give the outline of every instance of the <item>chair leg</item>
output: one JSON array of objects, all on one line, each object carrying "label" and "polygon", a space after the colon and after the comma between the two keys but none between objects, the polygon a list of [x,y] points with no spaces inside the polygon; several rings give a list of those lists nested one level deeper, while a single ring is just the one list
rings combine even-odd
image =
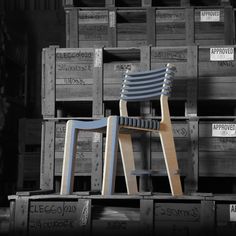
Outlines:
[{"label": "chair leg", "polygon": [[172,194],[174,196],[183,194],[182,189],[179,172],[177,159],[176,154],[175,146],[173,136],[171,124],[166,124],[165,122],[165,129],[161,130],[160,132],[160,136],[164,157],[168,176]]},{"label": "chair leg", "polygon": [[133,153],[132,142],[131,135],[129,134],[120,134],[119,137],[119,143],[124,172],[127,190],[127,193],[130,194],[137,194],[138,192],[136,176],[132,175],[131,176],[131,171],[135,170],[134,156]]},{"label": "chair leg", "polygon": [[63,165],[62,174],[61,187],[60,194],[71,194],[73,190],[74,178],[75,155],[76,154],[77,138],[78,130],[75,128],[73,120],[69,120],[66,125],[66,130],[65,141],[64,152]]},{"label": "chair leg", "polygon": [[111,116],[109,117],[108,118],[107,126],[106,141],[105,151],[104,160],[103,179],[102,188],[102,195],[111,195],[114,191],[116,172],[117,153],[118,141],[119,125],[119,121],[117,116]]}]

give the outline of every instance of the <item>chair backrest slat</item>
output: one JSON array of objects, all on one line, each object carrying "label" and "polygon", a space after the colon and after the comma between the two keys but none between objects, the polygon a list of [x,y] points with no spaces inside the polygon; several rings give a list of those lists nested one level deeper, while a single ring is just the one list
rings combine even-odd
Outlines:
[{"label": "chair backrest slat", "polygon": [[165,68],[144,72],[130,73],[132,74],[127,73],[124,77],[121,90],[121,100],[128,101],[145,101],[154,99],[162,95],[168,96],[170,95],[172,83],[176,69],[174,65],[168,64]]}]

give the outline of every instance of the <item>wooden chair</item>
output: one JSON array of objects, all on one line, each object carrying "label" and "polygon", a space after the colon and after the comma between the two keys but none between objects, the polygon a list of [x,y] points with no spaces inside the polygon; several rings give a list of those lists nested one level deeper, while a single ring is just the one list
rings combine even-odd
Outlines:
[{"label": "wooden chair", "polygon": [[[116,171],[117,149],[119,143],[127,190],[128,194],[137,194],[138,192],[136,176],[132,175],[135,170],[135,165],[133,151],[132,147],[131,132],[158,132],[160,136],[168,176],[172,195],[182,195],[182,190],[173,136],[168,104],[168,95],[170,94],[172,82],[176,69],[174,65],[169,64],[164,68],[160,69],[134,73],[128,73],[124,76],[121,91],[120,104],[120,116],[111,116],[100,120],[87,122],[75,120],[70,120],[67,122],[63,165],[61,189],[61,194],[68,194],[72,193],[73,183],[74,161],[75,157],[77,136],[79,130],[89,130],[99,132],[106,132],[106,142],[104,160],[103,174],[102,195],[111,195],[114,191]],[[127,102],[153,100],[160,97],[161,113],[162,118],[160,122],[155,120],[134,118],[128,117],[127,106]]]}]

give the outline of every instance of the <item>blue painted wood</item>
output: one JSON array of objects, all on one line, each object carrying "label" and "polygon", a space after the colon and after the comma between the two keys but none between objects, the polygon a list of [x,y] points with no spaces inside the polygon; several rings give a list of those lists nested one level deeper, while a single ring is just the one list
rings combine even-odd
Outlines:
[{"label": "blue painted wood", "polygon": [[125,122],[124,123],[127,127],[129,123],[129,118],[127,117],[125,117]]},{"label": "blue painted wood", "polygon": [[108,183],[108,189],[106,193],[104,194],[112,195],[114,191],[114,186],[116,174],[116,170],[117,152],[118,143],[119,125],[119,117],[117,116],[111,116],[110,119],[112,129],[110,130],[112,135],[111,136],[108,132],[107,135],[112,138],[111,143],[110,141],[111,147],[110,146],[111,150],[109,157],[110,159],[110,164],[108,172],[108,175],[106,181],[110,181]]},{"label": "blue painted wood", "polygon": [[129,126],[133,126],[133,119],[131,118],[129,118],[128,126],[129,124]]},{"label": "blue painted wood", "polygon": [[127,126],[140,128],[149,129],[158,130],[159,128],[159,121],[147,119],[130,118],[128,117],[119,117],[119,124],[122,126]]},{"label": "blue painted wood", "polygon": [[169,67],[157,70],[142,72],[127,74],[123,80],[122,84],[121,95],[121,99],[127,101],[146,101],[154,99],[162,95],[164,95],[169,96],[171,92],[172,82],[174,78],[175,67],[171,66],[169,69]]},{"label": "blue painted wood", "polygon": [[104,128],[107,126],[107,118],[102,118],[102,119],[91,121],[72,120],[71,119],[72,124],[70,125],[72,125],[74,129],[86,130],[90,130]]},{"label": "blue painted wood", "polygon": [[132,96],[135,96],[143,95],[148,94],[146,95],[156,93],[158,92],[161,92],[163,88],[164,89],[166,89],[166,90],[170,88],[170,86],[169,85],[165,85],[165,87],[164,88],[162,87],[153,88],[149,89],[141,90],[128,91],[124,89],[121,93],[123,95],[130,96],[134,95]]},{"label": "blue painted wood", "polygon": [[124,117],[119,117],[119,121],[120,125],[124,125]]},{"label": "blue painted wood", "polygon": [[138,101],[149,101],[158,97],[162,95],[170,96],[168,95],[170,95],[170,91],[168,92],[169,91],[164,91],[162,92],[154,93],[147,96],[148,95],[138,96],[131,96],[133,97],[123,96],[122,94],[121,98],[122,100],[127,101],[133,102]]},{"label": "blue painted wood", "polygon": [[168,71],[160,74],[154,74],[146,76],[135,76],[135,77],[128,75],[127,75],[122,79],[129,81],[135,81],[146,80],[150,80],[157,79],[155,80],[160,81],[163,77],[167,76],[165,77],[172,77],[174,76],[174,72],[172,71]]},{"label": "blue painted wood", "polygon": [[[133,82],[131,83],[127,82],[123,83],[122,88],[123,89],[127,90],[128,91],[132,91],[136,90],[135,91],[148,89],[152,88],[163,87],[164,79],[162,82],[158,83],[147,83],[149,82],[145,83],[133,83]],[[170,85],[173,83],[170,81],[168,79],[165,83],[169,85]]]}]

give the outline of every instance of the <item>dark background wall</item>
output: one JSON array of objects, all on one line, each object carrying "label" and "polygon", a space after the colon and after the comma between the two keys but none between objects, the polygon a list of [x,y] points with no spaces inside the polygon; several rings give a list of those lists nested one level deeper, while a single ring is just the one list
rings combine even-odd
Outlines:
[{"label": "dark background wall", "polygon": [[65,47],[65,15],[61,0],[25,0],[23,1],[19,0],[15,1],[11,0],[0,0],[0,17],[1,21],[0,34],[0,42],[1,48],[0,53],[1,57],[0,98],[0,189],[0,202],[6,202],[7,195],[15,193],[17,178],[18,152],[19,139],[18,135],[19,127],[19,119],[23,117],[32,118],[41,118],[41,57],[42,49],[51,45],[57,45],[61,47]]}]

